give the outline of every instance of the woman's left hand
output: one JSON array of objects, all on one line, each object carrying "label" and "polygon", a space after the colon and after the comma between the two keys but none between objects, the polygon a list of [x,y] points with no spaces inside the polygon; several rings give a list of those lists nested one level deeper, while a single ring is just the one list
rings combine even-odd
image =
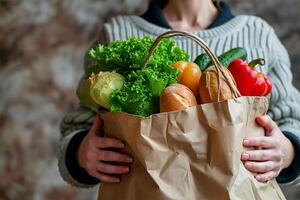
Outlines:
[{"label": "woman's left hand", "polygon": [[256,120],[260,126],[264,127],[265,131],[265,136],[245,138],[243,142],[244,147],[256,148],[253,150],[249,150],[242,153],[241,159],[244,163],[245,168],[254,173],[257,181],[262,182],[266,182],[278,176],[282,169],[289,167],[292,162],[294,158],[294,148],[292,144],[288,138],[286,138],[277,125],[268,115],[256,117]]}]

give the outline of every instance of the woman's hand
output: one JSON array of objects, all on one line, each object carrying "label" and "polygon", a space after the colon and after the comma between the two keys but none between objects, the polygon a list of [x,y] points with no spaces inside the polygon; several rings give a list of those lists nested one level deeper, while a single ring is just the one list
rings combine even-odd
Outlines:
[{"label": "woman's hand", "polygon": [[129,166],[110,164],[108,162],[132,163],[132,159],[129,155],[106,149],[109,148],[113,148],[120,149],[124,148],[124,143],[117,139],[112,138],[100,137],[96,134],[99,134],[101,130],[101,118],[97,114],[93,124],[93,125],[89,132],[85,137],[79,147],[77,154],[77,159],[79,163],[80,167],[84,168],[88,173],[90,175],[104,182],[108,182],[113,183],[120,182],[120,178],[116,175],[124,174],[129,172]]},{"label": "woman's hand", "polygon": [[268,115],[256,117],[256,120],[260,126],[264,127],[265,131],[265,136],[248,138],[244,139],[243,144],[246,147],[251,147],[256,149],[254,150],[250,150],[242,153],[241,160],[244,162],[245,168],[254,173],[257,181],[262,182],[266,182],[278,176],[282,169],[289,167],[293,160],[295,152],[292,144],[288,138],[286,138],[277,125]]}]

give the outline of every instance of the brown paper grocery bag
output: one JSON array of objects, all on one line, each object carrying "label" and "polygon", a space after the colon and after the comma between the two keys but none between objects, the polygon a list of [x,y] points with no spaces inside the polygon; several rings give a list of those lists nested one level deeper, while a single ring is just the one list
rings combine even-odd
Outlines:
[{"label": "brown paper grocery bag", "polygon": [[161,35],[155,40],[143,65],[143,69],[161,39],[176,36],[183,36],[193,40],[203,48],[210,57],[217,70],[219,87],[221,77],[226,80],[236,98],[220,102],[220,87],[218,94],[217,102],[199,105],[185,110],[173,112],[155,114],[148,117],[141,117],[124,113],[115,113],[105,112],[101,113],[104,123],[105,133],[112,137],[121,138],[127,145],[124,151],[132,154],[134,161],[130,173],[123,176],[121,183],[115,184],[102,183],[99,190],[99,200],[106,200],[229,200],[280,200],[285,198],[275,180],[264,183],[260,183],[255,180],[254,175],[245,169],[240,157],[243,150],[242,141],[247,136],[264,136],[264,129],[258,126],[255,121],[256,116],[265,114],[268,109],[268,99],[264,97],[241,97],[235,85],[228,77],[218,59],[201,38],[189,33],[178,31],[170,31]]},{"label": "brown paper grocery bag", "polygon": [[255,136],[264,135],[264,129],[258,126],[255,121],[256,116],[265,114],[268,108],[268,99],[264,97],[242,97],[222,102],[199,105],[182,111],[155,114],[149,117],[140,117],[124,113],[114,113],[106,112],[100,114],[104,121],[104,130],[109,136],[123,139],[127,144],[126,150],[135,158],[130,173],[122,177],[121,183],[115,184],[102,183],[99,190],[99,200],[165,200],[169,199],[180,200],[190,200],[209,199],[224,200],[228,199],[241,200],[276,200],[285,198],[275,180],[264,183],[257,182],[252,174],[244,168],[243,163],[239,160],[243,150],[242,141],[246,136]]}]

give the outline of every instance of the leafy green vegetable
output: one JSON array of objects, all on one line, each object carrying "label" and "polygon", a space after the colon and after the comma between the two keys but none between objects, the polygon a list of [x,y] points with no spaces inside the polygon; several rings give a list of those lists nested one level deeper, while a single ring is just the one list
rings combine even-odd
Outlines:
[{"label": "leafy green vegetable", "polygon": [[89,68],[86,68],[86,75],[89,76],[93,73],[97,73],[100,71],[110,71],[114,70],[122,75],[126,75],[133,70],[140,69],[141,65],[142,64],[153,41],[150,37],[144,37],[143,39],[139,39],[135,37],[132,37],[127,40],[118,40],[111,43],[108,46],[98,45],[94,48],[90,49],[88,52],[88,56],[96,61],[95,65]]},{"label": "leafy green vegetable", "polygon": [[95,65],[86,70],[86,74],[88,77],[92,73],[97,73],[100,71],[115,71],[123,75],[126,79],[123,86],[120,90],[115,90],[111,93],[110,100],[110,110],[113,112],[125,112],[138,115],[147,116],[159,112],[159,97],[164,88],[170,84],[177,82],[178,70],[172,66],[175,63],[180,60],[187,61],[188,57],[187,53],[181,49],[177,47],[175,41],[171,39],[166,39],[162,40],[149,60],[144,69],[140,69],[153,42],[152,38],[147,36],[141,39],[134,37],[132,37],[127,40],[121,41],[113,41],[110,45],[106,46],[99,45],[88,52],[88,56],[95,61]]},{"label": "leafy green vegetable", "polygon": [[98,104],[105,108],[109,109],[110,107],[110,103],[109,101],[110,95],[114,90],[121,89],[123,85],[125,78],[121,75],[120,74],[113,71],[114,72],[100,72],[97,74],[91,74],[93,75],[89,78],[90,84],[90,95],[93,100]]}]

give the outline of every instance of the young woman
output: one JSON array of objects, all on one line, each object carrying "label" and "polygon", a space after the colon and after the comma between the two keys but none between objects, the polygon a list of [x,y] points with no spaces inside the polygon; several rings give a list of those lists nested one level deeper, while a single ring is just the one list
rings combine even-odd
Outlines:
[{"label": "young woman", "polygon": [[[139,36],[150,35],[155,37],[171,29],[193,32],[205,40],[213,51],[217,54],[238,46],[246,49],[249,56],[249,60],[260,57],[266,58],[266,66],[260,69],[268,75],[273,84],[273,90],[271,94],[271,102],[268,115],[258,117],[257,121],[259,125],[265,128],[265,137],[244,138],[243,145],[247,147],[255,147],[260,150],[247,151],[242,153],[241,158],[248,170],[258,175],[254,176],[260,183],[275,178],[281,183],[299,183],[300,165],[300,94],[293,86],[288,54],[271,27],[262,19],[252,16],[234,16],[225,2],[214,2],[210,0],[172,0],[166,1],[152,0],[146,13],[141,16],[119,16],[112,19],[110,23],[104,25],[100,40],[104,45],[114,40],[125,39],[132,35]],[[71,184],[80,187],[88,187],[97,184],[101,181],[110,182],[117,182],[121,181],[117,175],[129,173],[132,159],[129,155],[119,153],[106,148],[124,148],[125,144],[121,141],[113,138],[101,137],[101,119],[88,109],[81,107],[78,111],[67,114],[62,123],[61,128],[63,136],[60,143],[59,162],[59,167],[62,177]],[[188,52],[193,59],[203,51],[191,41],[183,38],[176,38],[178,45]],[[108,161],[128,162],[128,166],[109,165]]]}]

